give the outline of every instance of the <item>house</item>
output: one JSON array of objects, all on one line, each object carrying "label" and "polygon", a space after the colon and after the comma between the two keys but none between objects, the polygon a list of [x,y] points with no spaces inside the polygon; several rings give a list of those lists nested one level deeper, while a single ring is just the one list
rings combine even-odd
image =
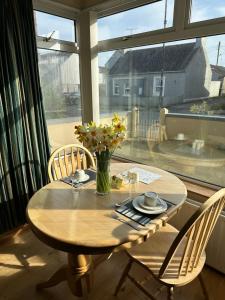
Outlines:
[{"label": "house", "polygon": [[[163,106],[178,104],[182,103],[190,99],[194,99],[211,96],[212,72],[208,59],[206,47],[203,39],[196,39],[196,42],[169,45],[164,48],[162,46],[158,47],[143,48],[138,50],[116,51],[106,64],[107,71],[107,86],[108,96],[115,105],[131,105],[156,106],[160,105]],[[219,86],[217,92],[217,96],[219,93]],[[215,95],[215,88],[212,93]]]},{"label": "house", "polygon": [[224,95],[225,93],[225,67],[216,65],[211,65],[212,73],[212,80],[215,81],[219,81],[220,83],[220,95]]}]

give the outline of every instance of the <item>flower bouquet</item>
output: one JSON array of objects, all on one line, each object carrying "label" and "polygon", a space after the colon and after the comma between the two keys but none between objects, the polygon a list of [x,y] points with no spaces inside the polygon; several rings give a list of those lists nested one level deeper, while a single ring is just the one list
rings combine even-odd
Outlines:
[{"label": "flower bouquet", "polygon": [[103,195],[109,193],[111,185],[110,168],[110,160],[113,153],[119,146],[121,142],[125,139],[125,134],[126,128],[121,119],[117,114],[114,114],[111,124],[101,124],[98,126],[93,122],[89,123],[85,125],[81,125],[75,126],[75,133],[78,139],[90,152],[95,153],[97,162],[97,193]]}]

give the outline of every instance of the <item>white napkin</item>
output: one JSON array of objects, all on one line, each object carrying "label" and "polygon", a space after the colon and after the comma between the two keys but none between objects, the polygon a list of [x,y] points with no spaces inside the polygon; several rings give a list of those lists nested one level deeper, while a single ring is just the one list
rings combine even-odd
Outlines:
[{"label": "white napkin", "polygon": [[138,173],[139,177],[139,181],[145,183],[145,184],[149,184],[154,181],[160,178],[161,176],[161,175],[148,171],[145,170],[137,167],[135,167],[123,172],[122,174],[123,176],[127,176],[128,174],[128,172],[133,172]]}]

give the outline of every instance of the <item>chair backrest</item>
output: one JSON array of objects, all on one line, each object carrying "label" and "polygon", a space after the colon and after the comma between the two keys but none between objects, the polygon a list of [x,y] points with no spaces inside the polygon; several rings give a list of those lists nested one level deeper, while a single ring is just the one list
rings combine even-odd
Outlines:
[{"label": "chair backrest", "polygon": [[70,144],[61,147],[55,150],[52,154],[49,160],[48,167],[48,173],[50,181],[58,180],[63,177],[69,176],[74,173],[77,169],[86,169],[90,167],[90,166],[95,167],[95,163],[92,155],[84,146],[77,144]]},{"label": "chair backrest", "polygon": [[[225,202],[225,187],[217,192],[206,201],[191,217],[186,223],[179,233],[171,246],[160,270],[159,275],[160,278],[164,278],[171,275],[171,269],[172,271],[172,277],[177,278],[190,274],[198,265],[202,254],[206,247],[208,241],[214,228],[218,218],[224,206]],[[175,255],[179,252],[180,255]],[[177,262],[177,257],[179,258]]]}]

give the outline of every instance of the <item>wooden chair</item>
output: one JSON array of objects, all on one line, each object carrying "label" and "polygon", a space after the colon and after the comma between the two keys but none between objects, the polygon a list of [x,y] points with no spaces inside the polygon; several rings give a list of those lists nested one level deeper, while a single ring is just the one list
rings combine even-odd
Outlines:
[{"label": "wooden chair", "polygon": [[[180,286],[185,285],[195,279],[200,273],[203,268],[206,259],[205,250],[206,246],[219,216],[225,204],[225,188],[217,192],[204,203],[191,217],[179,232],[172,226],[168,224],[159,231],[157,232],[145,242],[126,251],[129,257],[129,262],[122,275],[115,292],[116,296],[126,278],[128,278],[148,296],[152,299],[156,299],[143,287],[144,286],[137,281],[129,274],[133,261],[139,264],[151,273],[151,275],[161,283],[168,287],[168,298],[169,300],[173,299],[173,290],[175,286]],[[205,298],[208,299],[204,284],[200,276],[199,277]]]},{"label": "wooden chair", "polygon": [[92,155],[84,146],[77,144],[70,144],[61,147],[55,150],[52,154],[49,160],[48,167],[48,173],[50,181],[58,180],[63,177],[69,176],[74,173],[77,169],[84,169],[84,170],[90,167],[90,166],[95,167],[95,164],[94,159]]}]

